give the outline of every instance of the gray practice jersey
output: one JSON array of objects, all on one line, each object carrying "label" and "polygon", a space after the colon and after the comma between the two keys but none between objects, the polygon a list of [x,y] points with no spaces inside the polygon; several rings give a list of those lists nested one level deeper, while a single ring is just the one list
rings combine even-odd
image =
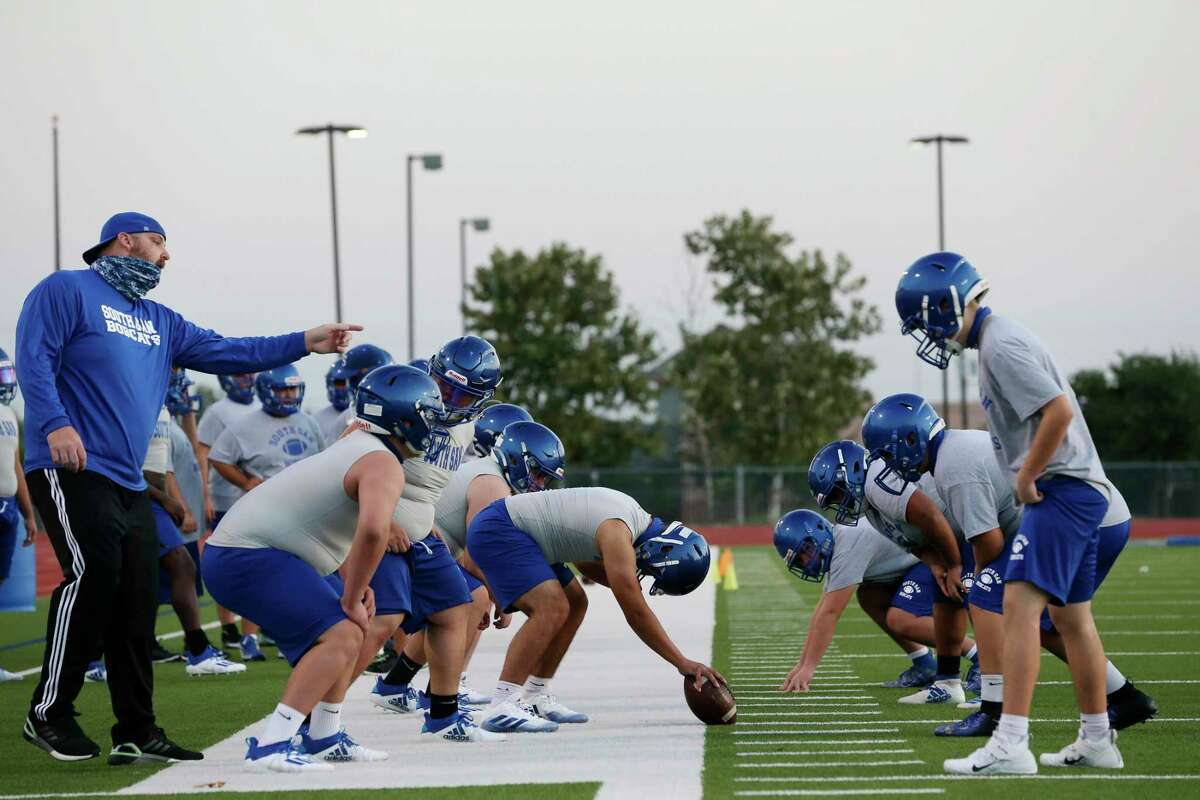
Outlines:
[{"label": "gray practice jersey", "polygon": [[[905,550],[910,551],[925,544],[925,537],[920,528],[906,521],[906,512],[909,500],[918,489],[928,496],[944,514],[945,506],[930,475],[923,475],[919,482],[907,484],[899,496],[890,494],[875,483],[875,478],[885,467],[881,459],[874,459],[868,467],[865,485],[865,500],[863,514],[877,531]],[[889,477],[889,483],[898,488],[902,483],[895,475]]]},{"label": "gray practice jersey", "polygon": [[466,463],[451,476],[436,505],[436,525],[448,547],[456,557],[466,547],[467,515],[469,509],[468,492],[470,485],[474,479],[482,475],[492,475],[504,481],[501,469],[494,456],[480,457]]},{"label": "gray practice jersey", "polygon": [[1040,423],[1040,409],[1060,395],[1067,395],[1073,414],[1066,435],[1047,465],[1043,475],[1063,475],[1087,481],[1111,500],[1111,489],[1073,389],[1041,342],[1033,333],[1011,320],[993,314],[984,322],[979,345],[979,380],[981,399],[994,440],[995,454],[1002,468],[1014,478],[1024,461]]},{"label": "gray practice jersey", "polygon": [[0,404],[0,497],[11,497],[16,495],[18,487],[16,456],[19,449],[19,437],[17,419],[15,414],[9,406]]},{"label": "gray practice jersey", "polygon": [[[172,419],[169,428],[170,435],[171,461],[175,477],[186,504],[194,519],[200,522],[204,520],[203,497],[203,488],[199,466],[191,443],[183,429]],[[194,542],[200,537],[200,529],[190,534],[183,533],[184,542]]]},{"label": "gray practice jersey", "polygon": [[535,539],[549,563],[591,561],[601,558],[595,537],[601,524],[612,519],[623,521],[631,532],[631,544],[649,525],[652,518],[633,498],[618,491],[602,487],[581,487],[529,493],[509,497],[504,501],[515,525]]},{"label": "gray practice jersey", "polygon": [[938,451],[933,477],[936,488],[946,506],[945,514],[953,529],[968,540],[993,529],[1000,528],[1006,541],[1010,541],[1020,527],[1021,513],[1011,481],[1001,469],[995,457],[990,435],[986,431],[964,430],[946,430]]},{"label": "gray practice jersey", "polygon": [[834,548],[823,591],[830,592],[862,583],[891,582],[898,578],[918,562],[917,558],[880,534],[865,520],[860,520],[856,526],[834,525]]},{"label": "gray practice jersey", "polygon": [[342,420],[343,412],[337,410],[334,406],[330,405],[319,410],[313,415],[321,430],[323,440],[328,447],[339,437],[346,427]]},{"label": "gray practice jersey", "polygon": [[[199,443],[212,448],[224,430],[236,420],[260,409],[257,399],[248,404],[237,403],[226,397],[209,406],[204,412],[198,424],[197,437]],[[239,488],[231,484],[222,477],[210,466],[209,473],[209,490],[215,511],[220,512],[227,511],[243,493]]]},{"label": "gray practice jersey", "polygon": [[1123,523],[1127,521],[1131,520],[1131,514],[1127,504],[1123,496],[1115,486],[1110,483],[1110,490],[1112,494],[1106,515],[1102,521],[1100,527],[1106,527]]},{"label": "gray practice jersey", "polygon": [[230,509],[207,542],[212,545],[255,549],[272,548],[292,553],[302,559],[324,576],[335,571],[348,556],[357,526],[358,503],[346,495],[344,481],[347,472],[362,457],[374,452],[389,452],[375,435],[357,430],[324,451],[297,463],[247,494]]},{"label": "gray practice jersey", "polygon": [[406,459],[404,463],[405,487],[402,496],[408,499],[435,505],[454,472],[460,467],[473,442],[474,426],[470,421],[449,428],[438,427],[433,430],[433,443],[429,451],[418,458]]},{"label": "gray practice jersey", "polygon": [[278,418],[259,408],[257,412],[238,419],[221,434],[209,455],[211,460],[236,465],[248,474],[266,480],[277,474],[290,465],[314,455],[323,449],[323,442],[317,421],[304,411]]}]

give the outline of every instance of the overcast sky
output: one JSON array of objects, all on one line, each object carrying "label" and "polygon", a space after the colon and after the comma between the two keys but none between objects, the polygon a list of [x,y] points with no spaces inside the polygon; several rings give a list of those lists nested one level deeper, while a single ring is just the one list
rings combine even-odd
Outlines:
[{"label": "overcast sky", "polygon": [[[534,250],[558,239],[603,255],[629,305],[671,348],[684,307],[677,288],[696,267],[683,251],[682,234],[711,214],[742,209],[774,216],[802,247],[844,252],[869,279],[867,294],[885,316],[885,333],[860,345],[878,364],[867,383],[873,393],[940,391],[937,370],[919,363],[897,329],[892,294],[902,268],[937,245],[934,153],[909,148],[910,136],[939,132],[971,136],[971,144],[946,151],[947,246],[966,254],[992,283],[991,306],[1034,327],[1068,370],[1108,364],[1121,351],[1195,348],[1200,338],[1199,210],[1199,3],[683,2],[206,2],[201,4],[0,0],[0,186],[0,344],[11,351],[23,295],[53,266],[50,116],[60,115],[63,267],[77,268],[105,218],[117,210],[145,210],[164,224],[173,258],[152,297],[225,334],[264,334],[302,328],[333,318],[327,160],[324,142],[292,134],[297,127],[331,121],[369,127],[369,139],[337,142],[345,317],[368,326],[365,338],[405,357],[404,154],[441,151],[446,169],[416,175],[417,351],[426,355],[459,331],[458,218],[488,214],[494,230],[469,239],[476,262],[493,246]],[[328,357],[311,357],[302,364],[317,407]]]}]

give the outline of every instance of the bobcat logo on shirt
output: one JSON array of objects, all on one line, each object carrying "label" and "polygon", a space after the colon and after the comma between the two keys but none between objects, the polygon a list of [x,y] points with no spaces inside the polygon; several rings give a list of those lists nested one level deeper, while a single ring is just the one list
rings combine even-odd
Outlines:
[{"label": "bobcat logo on shirt", "polygon": [[111,333],[117,333],[143,345],[150,346],[158,346],[161,342],[161,337],[150,320],[140,318],[116,310],[102,303],[101,311],[105,320],[106,330]]},{"label": "bobcat logo on shirt", "polygon": [[993,589],[1002,585],[1002,578],[996,570],[988,566],[980,572],[976,578],[975,583],[975,588],[990,593]]},{"label": "bobcat logo on shirt", "polygon": [[1029,545],[1029,539],[1023,534],[1018,534],[1012,541],[1010,560],[1024,560],[1023,549]]}]

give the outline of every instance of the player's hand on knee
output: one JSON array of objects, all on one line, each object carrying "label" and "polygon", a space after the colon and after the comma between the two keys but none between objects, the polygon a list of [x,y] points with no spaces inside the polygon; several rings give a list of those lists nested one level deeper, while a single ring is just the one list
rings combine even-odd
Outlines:
[{"label": "player's hand on knee", "polygon": [[390,522],[389,536],[387,547],[388,552],[398,554],[407,552],[411,547],[411,542],[407,533],[404,528],[394,521]]},{"label": "player's hand on knee", "polygon": [[348,618],[362,629],[364,636],[369,634],[370,618],[362,598],[350,598],[343,596],[341,603],[342,610]]},{"label": "player's hand on knee", "polygon": [[53,462],[58,466],[73,471],[81,471],[86,468],[87,456],[86,451],[79,435],[73,427],[65,426],[50,433],[47,437],[47,442],[50,448]]},{"label": "player's hand on knee", "polygon": [[366,610],[368,618],[373,618],[376,614],[376,607],[375,594],[372,588],[368,587],[364,595],[363,604]]},{"label": "player's hand on knee", "polygon": [[495,628],[500,629],[506,628],[510,625],[512,616],[511,614],[503,611],[501,611],[495,615],[493,624]]},{"label": "player's hand on knee", "polygon": [[942,592],[948,597],[956,601],[961,601],[966,593],[966,590],[961,578],[961,565],[949,567],[942,577]]}]

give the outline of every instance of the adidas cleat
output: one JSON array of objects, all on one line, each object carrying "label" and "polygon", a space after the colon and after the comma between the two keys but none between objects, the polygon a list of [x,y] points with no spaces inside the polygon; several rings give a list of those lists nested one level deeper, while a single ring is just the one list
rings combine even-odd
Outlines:
[{"label": "adidas cleat", "polygon": [[955,679],[936,681],[927,688],[919,692],[899,698],[898,703],[905,704],[925,705],[932,704],[956,704],[965,702],[966,698],[960,680]]},{"label": "adidas cleat", "polygon": [[1081,727],[1077,740],[1056,753],[1042,753],[1038,759],[1042,765],[1052,767],[1091,767],[1113,769],[1120,769],[1124,766],[1122,757],[1116,746],[1117,733],[1111,729],[1106,736],[1097,741],[1085,740]]},{"label": "adidas cleat", "polygon": [[904,671],[894,680],[886,681],[882,684],[884,688],[922,688],[931,684],[935,678],[935,671],[922,669],[914,665]]},{"label": "adidas cleat", "polygon": [[393,650],[383,649],[367,666],[364,671],[373,674],[387,675],[399,660],[399,654]]},{"label": "adidas cleat", "polygon": [[978,737],[991,736],[997,725],[997,720],[991,716],[980,711],[976,711],[958,722],[944,724],[937,726],[934,730],[934,735],[941,737]]},{"label": "adidas cleat", "polygon": [[0,667],[0,682],[20,681],[24,677],[20,674],[8,671]]},{"label": "adidas cleat", "polygon": [[305,732],[301,737],[301,744],[303,751],[316,759],[328,762],[374,762],[387,760],[389,755],[385,752],[366,748],[353,739],[343,728],[331,736],[318,740],[312,738]]},{"label": "adidas cleat", "polygon": [[589,719],[587,715],[570,709],[558,701],[555,695],[544,694],[525,700],[526,704],[534,714],[542,718],[558,723],[586,723]]},{"label": "adidas cleat", "polygon": [[972,662],[963,680],[963,685],[964,691],[978,694],[981,690],[981,671],[977,662]]},{"label": "adidas cleat", "polygon": [[241,641],[241,650],[243,662],[251,661],[260,662],[267,660],[259,648],[256,635],[252,634],[246,634]]},{"label": "adidas cleat", "polygon": [[99,683],[105,683],[107,680],[107,672],[106,667],[103,661],[94,661],[89,664],[84,676],[86,682]]},{"label": "adidas cleat", "polygon": [[372,703],[377,706],[393,713],[410,714],[420,711],[420,695],[409,685],[391,685],[384,683],[383,678],[379,677],[371,691],[370,696]]},{"label": "adidas cleat", "polygon": [[187,655],[185,671],[188,676],[221,675],[234,674],[247,671],[245,664],[230,661],[225,656],[210,645],[204,652],[196,656]]},{"label": "adidas cleat", "polygon": [[958,759],[946,759],[943,764],[945,773],[968,775],[1010,774],[1032,775],[1037,773],[1037,763],[1027,745],[1008,747],[999,743],[993,735],[985,745],[964,758]]},{"label": "adidas cleat", "polygon": [[315,759],[304,751],[299,744],[299,737],[263,746],[259,745],[257,738],[251,737],[246,740],[248,748],[244,761],[247,768],[254,771],[265,771],[285,773],[294,773],[330,771],[334,768],[331,764]]},{"label": "adidas cleat", "polygon": [[982,700],[980,696],[975,696],[957,704],[957,708],[962,710],[979,711],[982,705]]},{"label": "adidas cleat", "polygon": [[434,740],[439,739],[447,741],[467,743],[486,742],[500,742],[508,740],[505,735],[484,729],[475,723],[470,713],[460,712],[444,719],[432,720],[427,713],[420,734],[423,739]]},{"label": "adidas cleat", "polygon": [[478,712],[483,721],[480,726],[487,731],[501,733],[536,733],[553,732],[559,729],[558,723],[538,717],[527,708],[518,702],[507,700],[499,703],[495,703]]},{"label": "adidas cleat", "polygon": [[1156,702],[1153,698],[1128,684],[1132,690],[1131,696],[1127,699],[1109,704],[1107,711],[1111,730],[1123,730],[1135,724],[1148,721],[1156,715],[1159,710]]},{"label": "adidas cleat", "polygon": [[160,763],[174,763],[182,761],[194,761],[203,760],[203,753],[185,749],[169,739],[161,728],[157,728],[150,739],[140,744],[129,742],[114,745],[107,760],[109,765],[149,764]]},{"label": "adidas cleat", "polygon": [[460,706],[484,706],[490,704],[493,700],[492,696],[484,694],[472,688],[468,685],[465,673],[460,679],[459,692],[459,702]]}]

